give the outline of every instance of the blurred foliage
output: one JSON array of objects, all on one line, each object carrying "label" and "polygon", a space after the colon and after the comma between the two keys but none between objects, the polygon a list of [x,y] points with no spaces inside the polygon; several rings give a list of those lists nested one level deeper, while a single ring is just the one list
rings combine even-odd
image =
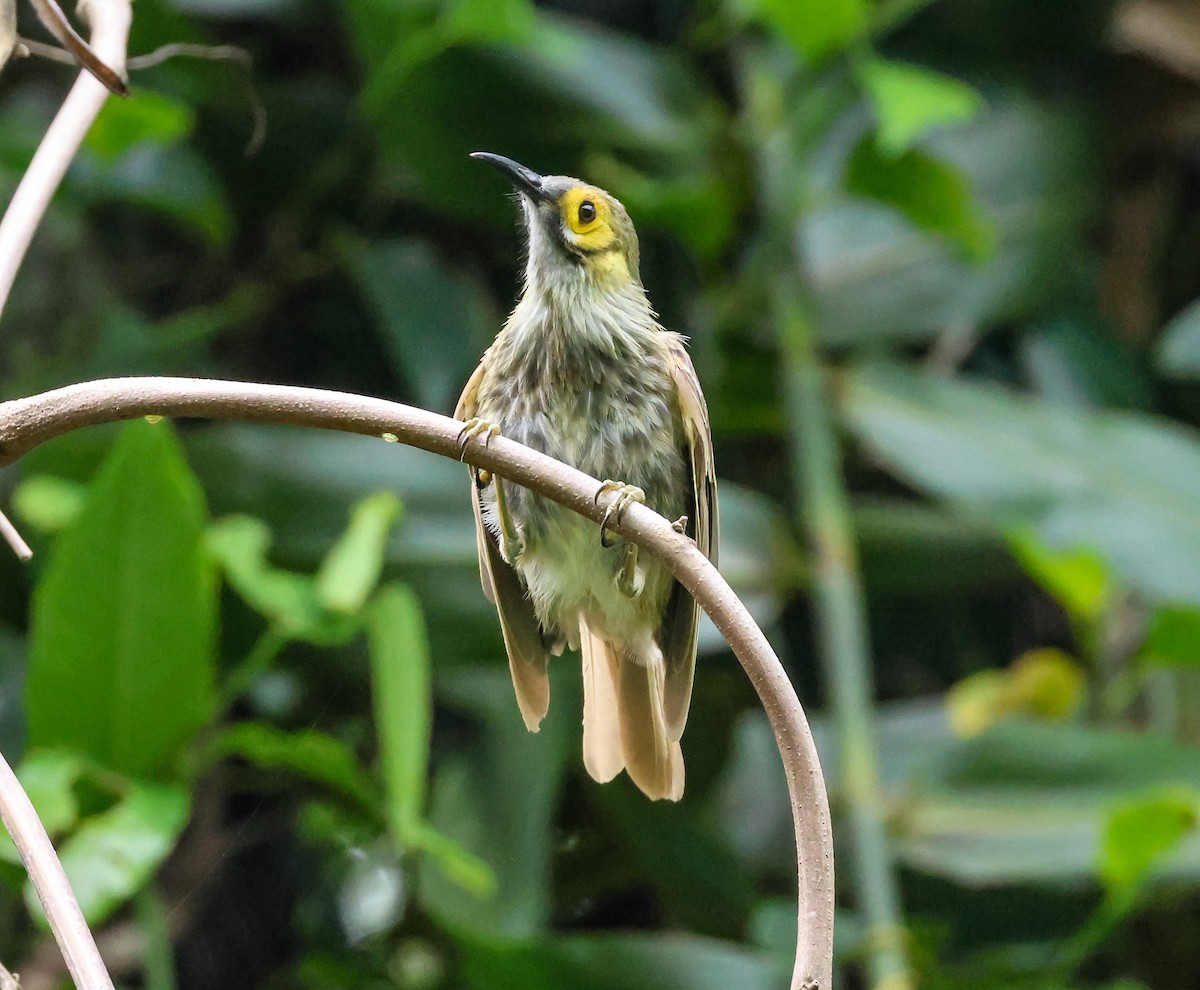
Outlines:
[{"label": "blurred foliage", "polygon": [[[1184,990],[1200,983],[1200,527],[1200,315],[1196,11],[1184,1],[881,0],[136,0],[132,54],[174,42],[244,45],[254,62],[176,58],[134,73],[132,98],[108,103],[42,226],[0,325],[0,355],[7,397],[103,375],[169,373],[289,382],[384,395],[447,412],[518,291],[521,242],[502,181],[466,158],[480,148],[601,183],[626,202],[642,236],[642,274],[664,322],[688,333],[713,414],[722,484],[722,568],[776,644],[819,728],[837,815],[844,799],[812,652],[811,564],[793,530],[774,308],[781,290],[805,302],[836,378],[830,405],[850,443],[847,467],[883,706],[875,730],[913,961],[927,988]],[[29,569],[0,558],[0,743],[39,808],[93,923],[124,946],[117,983],[150,988],[771,988],[785,985],[795,936],[793,853],[781,765],[753,693],[711,626],[705,629],[687,750],[690,785],[681,806],[650,805],[623,779],[599,789],[581,773],[578,669],[569,657],[553,665],[555,703],[539,735],[525,733],[512,698],[494,612],[480,591],[462,467],[380,441],[248,425],[142,422],[72,434],[37,451],[6,476],[5,493],[39,552]],[[14,188],[68,85],[66,66],[14,58],[0,77],[0,188]],[[47,937],[10,844],[0,843],[0,958],[27,978],[61,979],[37,948]],[[837,930],[841,986],[863,986],[864,931],[849,896]],[[257,99],[267,111],[266,139],[254,150]],[[19,10],[21,34],[41,37],[29,9]],[[0,1],[0,63],[12,42]]]}]

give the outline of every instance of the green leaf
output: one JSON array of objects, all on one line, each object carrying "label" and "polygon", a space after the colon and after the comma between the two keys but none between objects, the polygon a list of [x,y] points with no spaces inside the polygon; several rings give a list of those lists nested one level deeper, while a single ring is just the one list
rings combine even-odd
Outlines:
[{"label": "green leaf", "polygon": [[1157,350],[1157,364],[1164,372],[1182,377],[1194,377],[1200,373],[1200,300],[1196,300],[1179,312],[1164,328]]},{"label": "green leaf", "polygon": [[1100,850],[1100,875],[1110,891],[1118,892],[1131,890],[1143,882],[1153,867],[1175,848],[1183,837],[1196,828],[1200,794],[1187,788],[1169,788],[1146,796],[1124,801],[1112,812],[1105,829]]},{"label": "green leaf", "polygon": [[357,624],[349,617],[328,611],[318,598],[315,580],[311,577],[271,567],[266,558],[272,535],[261,520],[245,516],[229,516],[213,524],[207,533],[206,546],[220,564],[230,585],[248,604],[266,618],[283,637],[300,639],[320,645],[336,645],[346,642],[357,633]]},{"label": "green leaf", "polygon": [[378,582],[381,573],[390,528],[400,516],[401,502],[392,492],[379,492],[365,498],[353,509],[347,530],[327,554],[316,576],[315,595],[323,606],[332,611],[348,615],[358,615]]},{"label": "green leaf", "polygon": [[34,475],[23,480],[12,494],[13,510],[22,522],[39,531],[49,533],[56,532],[71,524],[83,509],[86,499],[86,487],[80,483],[50,475]]},{"label": "green leaf", "polygon": [[58,537],[48,568],[35,591],[26,696],[31,747],[75,747],[108,767],[133,775],[167,774],[181,749],[212,714],[217,585],[211,562],[201,543],[206,513],[201,492],[180,453],[169,425],[137,421],[125,426],[92,484],[80,517]]},{"label": "green leaf", "polygon": [[[884,705],[875,721],[883,802],[891,811],[889,832],[899,861],[909,868],[980,892],[1006,885],[1078,887],[1097,882],[1102,830],[1115,805],[1148,788],[1200,790],[1200,749],[1151,735],[1083,726],[1010,720],[966,741],[953,734],[944,704],[939,700]],[[775,869],[781,868],[792,832],[786,793],[780,800],[769,782],[783,779],[778,753],[765,715],[749,714],[718,790],[723,835],[755,863],[765,854]],[[829,721],[819,718],[812,724],[831,795],[844,794],[845,777]],[[1163,867],[1166,877],[1192,885],[1200,880],[1200,833],[1192,832]],[[747,823],[744,800],[761,796],[751,828]]]},{"label": "green leaf", "polygon": [[849,159],[846,176],[846,185],[852,192],[879,200],[898,209],[914,223],[959,245],[969,258],[978,261],[987,259],[995,247],[995,226],[981,214],[963,175],[947,163],[913,148],[893,157],[884,151],[873,138],[867,137],[859,144]]},{"label": "green leaf", "polygon": [[863,367],[846,377],[841,393],[846,421],[864,444],[898,475],[919,488],[952,501],[960,510],[1004,528],[1029,527],[1043,544],[1056,550],[1097,555],[1119,580],[1158,605],[1200,603],[1200,517],[1194,509],[1200,499],[1200,442],[1193,433],[1167,421],[1130,413],[1095,412],[1020,398],[991,385],[942,379],[889,366]]},{"label": "green leaf", "polygon": [[966,738],[977,735],[1004,719],[1018,714],[1050,721],[1066,721],[1080,708],[1086,693],[1086,673],[1076,659],[1055,648],[1040,648],[1024,652],[1007,670],[986,669],[971,675],[955,684],[948,693],[946,701],[949,720],[955,733]]},{"label": "green leaf", "polygon": [[495,887],[495,877],[489,866],[453,839],[432,828],[424,821],[432,712],[429,651],[420,607],[414,595],[405,587],[393,584],[383,587],[368,610],[367,636],[372,668],[372,690],[388,821],[394,837],[400,848],[427,852],[451,881],[476,897],[490,895]]},{"label": "green leaf", "polygon": [[971,119],[982,107],[982,98],[973,87],[954,78],[923,67],[869,56],[858,65],[859,77],[869,97],[876,117],[878,145],[883,153],[890,156],[900,155],[934,128],[963,123]]},{"label": "green leaf", "polygon": [[1046,545],[1029,526],[1021,526],[1010,532],[1010,545],[1014,555],[1028,574],[1059,602],[1071,617],[1092,621],[1099,619],[1109,606],[1113,591],[1111,573],[1102,559],[1089,550],[1058,550]]},{"label": "green leaf", "polygon": [[1166,606],[1155,611],[1151,619],[1146,638],[1141,650],[1141,656],[1148,663],[1168,665],[1200,666],[1200,610]]},{"label": "green leaf", "polygon": [[744,0],[742,6],[751,16],[767,25],[810,62],[816,62],[847,45],[864,32],[869,12],[865,0]]},{"label": "green leaf", "polygon": [[352,751],[338,739],[313,729],[296,732],[288,732],[260,722],[249,722],[230,727],[211,743],[212,754],[220,756],[239,756],[264,769],[283,769],[290,770],[349,799],[369,818],[377,818],[380,801],[378,790]]},{"label": "green leaf", "polygon": [[383,587],[369,610],[367,631],[372,673],[373,706],[386,794],[388,819],[397,841],[403,846],[415,845],[424,813],[426,780],[431,722],[431,695],[428,647],[419,603],[408,589],[394,584]]},{"label": "green leaf", "polygon": [[[92,926],[100,924],[145,884],[170,852],[187,821],[189,810],[189,793],[182,788],[131,782],[128,793],[115,805],[103,813],[88,818],[59,848],[60,859],[87,920]],[[31,887],[26,885],[26,901],[42,917]]]},{"label": "green leaf", "polygon": [[107,101],[85,138],[84,146],[102,161],[111,164],[133,147],[144,142],[167,146],[176,144],[189,136],[194,126],[194,114],[189,106],[152,90],[140,89],[134,99]]},{"label": "green leaf", "polygon": [[829,194],[801,217],[798,233],[818,308],[820,332],[824,341],[838,345],[869,345],[888,339],[921,340],[945,334],[948,327],[989,327],[999,322],[1020,322],[1060,295],[1073,277],[1061,261],[1082,249],[1098,188],[1090,171],[1094,158],[1078,113],[1067,107],[1056,111],[1031,101],[1009,97],[988,106],[968,124],[930,136],[929,147],[962,172],[984,211],[996,224],[996,251],[985,265],[969,262],[955,245],[929,236],[885,204],[838,192],[846,151],[830,155],[815,178]]}]

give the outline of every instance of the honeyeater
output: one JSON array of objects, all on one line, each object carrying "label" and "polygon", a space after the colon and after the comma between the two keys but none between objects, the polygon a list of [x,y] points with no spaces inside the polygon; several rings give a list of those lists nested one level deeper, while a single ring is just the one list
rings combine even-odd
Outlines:
[{"label": "honeyeater", "polygon": [[[610,516],[638,500],[675,521],[715,563],[717,547],[717,496],[707,407],[683,337],[660,326],[640,279],[638,238],[622,203],[600,188],[567,176],[543,176],[503,156],[480,152],[472,155],[505,171],[517,190],[529,243],[523,291],[511,315],[471,376],[458,403],[456,417],[467,421],[461,442],[482,442],[501,433],[606,481],[598,492],[615,491]],[[689,709],[697,647],[698,607],[665,566],[564,507],[483,472],[473,471],[473,501],[483,588],[497,608],[518,704],[527,728],[536,732],[549,706],[548,656],[570,647],[581,651],[584,693],[583,756],[588,774],[602,783],[624,770],[649,798],[678,800],[683,793],[684,771],[680,742]]]}]

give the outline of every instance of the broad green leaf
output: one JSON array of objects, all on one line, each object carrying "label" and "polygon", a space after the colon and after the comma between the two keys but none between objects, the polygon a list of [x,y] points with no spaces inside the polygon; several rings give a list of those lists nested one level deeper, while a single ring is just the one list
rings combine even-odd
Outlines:
[{"label": "broad green leaf", "polygon": [[1164,372],[1183,377],[1195,377],[1200,371],[1200,299],[1183,308],[1165,327],[1158,345],[1157,364]]},{"label": "broad green leaf", "polygon": [[[86,919],[93,926],[100,924],[145,884],[170,852],[187,821],[189,810],[189,793],[182,788],[131,782],[128,793],[106,812],[85,819],[78,829],[59,847],[60,858]],[[40,917],[40,907],[33,908],[36,897],[27,885],[26,900]]]},{"label": "broad green leaf", "polygon": [[1112,813],[1105,828],[1100,853],[1100,874],[1106,886],[1114,892],[1127,891],[1141,884],[1155,865],[1174,849],[1186,834],[1195,830],[1200,802],[1200,792],[1177,787],[1123,801]]},{"label": "broad green leaf", "polygon": [[86,487],[80,483],[51,475],[42,474],[25,478],[12,494],[12,509],[24,523],[42,532],[50,533],[59,531],[72,523],[83,509],[86,499]]},{"label": "broad green leaf", "polygon": [[357,632],[357,624],[350,617],[328,611],[318,599],[315,578],[272,567],[266,557],[272,536],[263,521],[246,516],[230,516],[215,522],[206,535],[206,545],[220,565],[230,585],[253,608],[269,620],[274,628],[285,637],[305,640],[320,645],[336,645],[348,641]]},{"label": "broad green leaf", "polygon": [[138,92],[135,99],[107,101],[86,137],[84,146],[102,161],[111,164],[127,151],[143,142],[166,146],[174,145],[189,136],[194,126],[194,114],[190,107],[161,93],[143,89]]},{"label": "broad green leaf", "polygon": [[182,457],[169,425],[136,421],[125,426],[89,490],[85,506],[76,521],[58,537],[50,563],[34,594],[26,699],[31,747],[74,747],[112,769],[138,776],[168,773],[181,748],[212,714],[217,580],[202,544],[205,511],[202,494]]},{"label": "broad green leaf", "polygon": [[984,265],[969,261],[955,245],[929,236],[887,205],[840,192],[841,166],[853,145],[834,147],[813,179],[825,191],[822,200],[800,218],[798,234],[818,309],[820,334],[829,344],[866,345],[889,339],[925,339],[944,334],[948,327],[986,327],[1028,316],[1057,295],[1071,278],[1061,259],[1077,254],[1083,244],[1098,185],[1090,171],[1095,160],[1076,113],[1010,97],[996,100],[967,124],[932,135],[927,147],[961,172],[985,214],[995,220],[996,250]]},{"label": "broad green leaf", "polygon": [[1200,603],[1200,517],[1194,509],[1200,500],[1200,444],[1195,435],[1173,423],[1137,414],[1094,412],[1020,398],[994,386],[941,379],[886,366],[864,367],[847,376],[841,393],[846,422],[868,448],[905,481],[953,502],[959,509],[1004,528],[1030,527],[1043,544],[1060,551],[1094,553],[1123,582],[1156,604]]},{"label": "broad green leaf", "polygon": [[816,62],[844,47],[862,34],[867,24],[868,6],[865,0],[742,0],[741,7],[751,16],[767,25],[810,62]]},{"label": "broad green leaf", "polygon": [[431,681],[429,653],[419,603],[408,589],[394,584],[383,587],[369,609],[367,631],[372,673],[372,697],[387,804],[388,820],[400,845],[414,845],[425,807],[425,792],[431,725]]},{"label": "broad green leaf", "polygon": [[869,137],[861,142],[851,156],[847,166],[846,181],[849,191],[876,199],[899,210],[918,226],[948,239],[961,247],[969,258],[978,261],[986,260],[995,247],[995,226],[980,212],[965,178],[959,171],[944,161],[918,150],[910,149],[893,157],[884,151],[876,141]]},{"label": "broad green leaf", "polygon": [[338,739],[314,729],[290,732],[259,722],[246,722],[231,727],[219,735],[210,746],[214,755],[241,757],[262,768],[290,770],[351,800],[361,812],[372,818],[377,816],[380,803],[377,789],[351,750]]},{"label": "broad green leaf", "polygon": [[472,41],[494,41],[521,42],[529,38],[536,25],[536,13],[532,0],[452,0],[445,8],[439,22],[440,31],[455,42]]},{"label": "broad green leaf", "polygon": [[382,569],[389,531],[399,516],[402,504],[392,492],[379,492],[364,499],[354,508],[346,531],[325,557],[316,576],[315,595],[323,606],[331,611],[354,616],[360,612],[378,582]]},{"label": "broad green leaf", "polygon": [[876,118],[879,149],[886,155],[900,155],[931,130],[937,127],[963,123],[971,119],[982,107],[982,98],[973,87],[957,79],[923,67],[869,56],[858,65],[859,76],[871,102]]},{"label": "broad green leaf", "polygon": [[[1097,883],[1102,834],[1113,807],[1148,788],[1184,788],[1200,791],[1200,749],[1141,733],[1010,719],[971,739],[960,739],[951,729],[944,704],[939,700],[887,705],[881,709],[876,725],[883,802],[889,810],[890,832],[897,857],[908,868],[976,890],[1016,884],[1074,886]],[[767,718],[759,713],[748,720],[718,791],[722,796],[721,830],[738,849],[746,847],[755,864],[764,861],[782,870],[793,852],[787,799],[776,800],[767,782],[783,777]],[[1164,877],[1189,883],[1200,881],[1200,832],[1190,832],[1163,866]],[[846,784],[829,723],[818,717],[813,726],[829,788],[836,801]],[[736,797],[767,793],[750,822]]]},{"label": "broad green leaf", "polygon": [[1104,562],[1095,553],[1085,549],[1064,551],[1047,546],[1029,526],[1015,528],[1010,534],[1010,546],[1014,555],[1028,574],[1059,602],[1067,613],[1073,617],[1090,621],[1098,620],[1109,606],[1113,591],[1111,574]]}]

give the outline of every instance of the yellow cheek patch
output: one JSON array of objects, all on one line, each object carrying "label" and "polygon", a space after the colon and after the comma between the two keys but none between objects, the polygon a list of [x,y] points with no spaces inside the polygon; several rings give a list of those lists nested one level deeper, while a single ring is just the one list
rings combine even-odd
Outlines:
[{"label": "yellow cheek patch", "polygon": [[[577,245],[586,251],[600,251],[612,245],[616,238],[610,222],[611,213],[606,194],[596,188],[587,186],[578,186],[566,191],[560,202],[560,208],[567,227],[575,235]],[[588,203],[594,213],[589,219]]]},{"label": "yellow cheek patch", "polygon": [[623,252],[617,251],[610,251],[596,255],[591,261],[593,270],[603,282],[617,284],[624,284],[632,280],[628,264]]}]

